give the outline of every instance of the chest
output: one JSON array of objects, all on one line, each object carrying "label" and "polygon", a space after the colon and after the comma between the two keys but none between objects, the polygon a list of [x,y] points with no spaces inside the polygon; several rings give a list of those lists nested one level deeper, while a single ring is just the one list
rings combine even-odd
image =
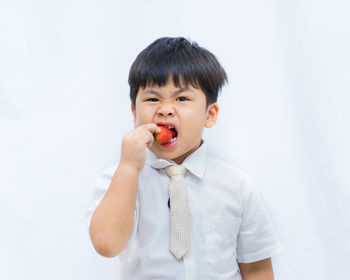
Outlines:
[{"label": "chest", "polygon": [[[242,197],[240,191],[240,180],[221,180],[218,178],[208,176],[202,179],[200,179],[191,174],[185,176],[186,181],[191,215],[191,219],[196,226],[201,228],[208,224],[232,224],[237,223],[240,218],[242,211]],[[170,180],[166,173],[158,170],[139,181],[139,190],[138,194],[139,204],[139,221],[147,225],[155,224],[153,227],[163,225],[166,229],[169,224],[169,194],[168,187]]]},{"label": "chest", "polygon": [[[187,256],[186,261],[192,263],[201,268],[197,273],[204,273],[204,275],[227,272],[234,273],[237,268],[236,261],[237,237],[241,221],[242,201],[239,189],[240,182],[232,182],[228,184],[222,181],[209,178],[201,180],[193,176],[186,176],[190,209],[191,231],[191,253]],[[168,191],[169,177],[161,172],[157,172],[146,178],[139,183],[138,202],[138,214],[137,233],[134,243],[134,251],[137,252],[132,259],[137,257],[138,263],[142,263],[144,260],[142,256],[147,256],[148,261],[152,260],[156,263],[166,260],[170,263],[173,263],[173,258],[169,253],[168,244],[169,244],[170,210],[168,205],[169,193]]]}]

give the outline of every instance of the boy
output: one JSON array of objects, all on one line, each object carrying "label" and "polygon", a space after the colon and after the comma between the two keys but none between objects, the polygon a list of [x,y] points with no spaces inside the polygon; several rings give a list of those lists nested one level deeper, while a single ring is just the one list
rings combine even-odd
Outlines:
[{"label": "boy", "polygon": [[[120,256],[122,279],[256,279],[274,279],[270,257],[280,251],[280,245],[249,175],[208,153],[202,135],[203,129],[212,127],[216,122],[219,110],[216,102],[219,91],[227,80],[225,72],[213,54],[198,45],[183,38],[166,38],[156,40],[138,55],[130,70],[129,77],[131,105],[135,128],[123,137],[120,163],[109,168],[99,176],[93,201],[87,213],[87,219],[91,240],[97,252],[106,257]],[[163,143],[157,138],[163,135],[161,129],[171,134]]]}]

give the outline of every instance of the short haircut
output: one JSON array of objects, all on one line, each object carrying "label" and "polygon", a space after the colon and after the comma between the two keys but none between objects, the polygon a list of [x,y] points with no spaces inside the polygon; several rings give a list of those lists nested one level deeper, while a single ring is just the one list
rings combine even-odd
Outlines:
[{"label": "short haircut", "polygon": [[131,67],[128,80],[130,87],[130,99],[135,108],[137,94],[140,87],[144,88],[155,84],[159,86],[165,86],[170,76],[172,76],[175,86],[179,87],[191,85],[196,88],[200,88],[206,96],[206,105],[208,106],[213,103],[217,102],[218,94],[222,87],[227,81],[227,75],[215,56],[205,48],[199,46],[196,42],[188,40],[182,37],[164,37],[156,40],[143,50],[139,54]]}]

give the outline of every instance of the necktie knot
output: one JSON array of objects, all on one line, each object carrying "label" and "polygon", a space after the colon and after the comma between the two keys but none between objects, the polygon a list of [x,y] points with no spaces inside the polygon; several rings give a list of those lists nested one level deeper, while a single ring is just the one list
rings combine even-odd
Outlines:
[{"label": "necktie knot", "polygon": [[167,172],[170,177],[177,176],[175,175],[185,176],[185,175],[187,171],[187,169],[181,165],[170,165],[172,166],[167,166],[166,169]]}]

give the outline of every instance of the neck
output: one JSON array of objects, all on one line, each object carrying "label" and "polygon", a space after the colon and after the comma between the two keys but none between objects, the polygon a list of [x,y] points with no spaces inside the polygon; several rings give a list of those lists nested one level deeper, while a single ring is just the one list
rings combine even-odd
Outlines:
[{"label": "neck", "polygon": [[183,162],[188,156],[194,152],[202,145],[204,141],[201,139],[200,143],[197,145],[195,147],[184,154],[177,158],[171,159],[179,165],[181,165]]}]

